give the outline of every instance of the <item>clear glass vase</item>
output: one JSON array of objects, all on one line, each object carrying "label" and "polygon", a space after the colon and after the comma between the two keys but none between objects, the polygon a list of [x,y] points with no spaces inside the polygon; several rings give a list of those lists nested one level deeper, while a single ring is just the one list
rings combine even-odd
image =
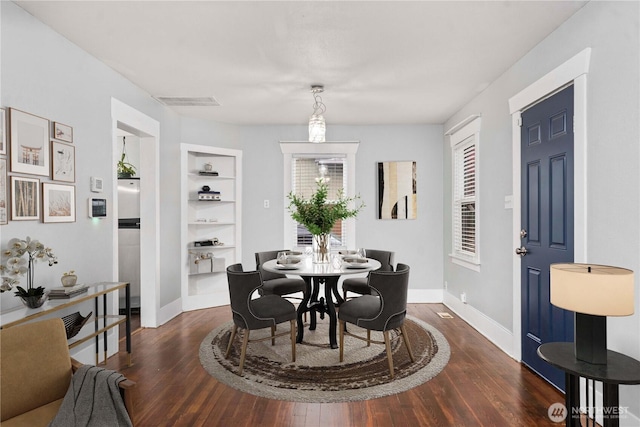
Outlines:
[{"label": "clear glass vase", "polygon": [[325,264],[330,262],[330,233],[323,234],[313,235],[313,239],[312,243],[313,247],[313,262],[317,264]]}]

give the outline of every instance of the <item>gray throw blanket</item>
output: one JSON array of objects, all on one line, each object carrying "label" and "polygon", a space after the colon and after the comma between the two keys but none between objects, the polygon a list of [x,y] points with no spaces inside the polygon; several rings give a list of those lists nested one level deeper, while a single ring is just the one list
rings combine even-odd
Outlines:
[{"label": "gray throw blanket", "polygon": [[133,426],[119,391],[118,383],[126,379],[123,375],[114,371],[88,365],[83,365],[74,373],[68,390],[64,398],[61,406],[56,416],[48,426],[53,427],[96,427]]}]

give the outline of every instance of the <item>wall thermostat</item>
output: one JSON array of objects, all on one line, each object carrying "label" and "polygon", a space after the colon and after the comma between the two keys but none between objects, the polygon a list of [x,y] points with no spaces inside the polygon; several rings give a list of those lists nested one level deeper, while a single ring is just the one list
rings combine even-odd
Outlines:
[{"label": "wall thermostat", "polygon": [[102,198],[88,198],[88,207],[89,217],[94,218],[103,218],[107,216],[107,203],[106,199]]},{"label": "wall thermostat", "polygon": [[90,190],[93,192],[98,192],[98,193],[103,191],[103,179],[98,177],[90,177]]}]

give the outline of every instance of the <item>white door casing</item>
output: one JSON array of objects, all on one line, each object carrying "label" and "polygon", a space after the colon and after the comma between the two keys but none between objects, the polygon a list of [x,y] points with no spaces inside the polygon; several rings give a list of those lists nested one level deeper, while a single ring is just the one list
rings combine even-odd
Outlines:
[{"label": "white door casing", "polygon": [[[117,212],[117,178],[115,167],[119,155],[117,139],[117,128],[123,129],[139,136],[140,140],[140,192],[140,217],[141,221],[140,236],[141,255],[140,259],[141,305],[141,327],[157,327],[160,304],[159,282],[160,278],[159,267],[160,252],[159,235],[159,139],[160,128],[159,122],[114,98],[111,100],[113,149],[112,162],[113,168],[112,181],[113,195],[112,193],[113,207],[112,212]],[[113,234],[113,249],[114,253],[113,280],[118,281],[118,221],[117,214],[112,214]]]}]

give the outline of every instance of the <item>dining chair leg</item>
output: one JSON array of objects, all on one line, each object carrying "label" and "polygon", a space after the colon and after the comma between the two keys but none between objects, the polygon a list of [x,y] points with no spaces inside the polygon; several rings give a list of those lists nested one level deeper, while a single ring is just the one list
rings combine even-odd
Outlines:
[{"label": "dining chair leg", "polygon": [[389,331],[388,330],[383,332],[388,362],[390,373],[391,378],[395,377],[394,376],[394,371],[392,355],[391,346],[390,342]]},{"label": "dining chair leg", "polygon": [[409,354],[411,362],[415,362],[415,360],[406,331],[405,325],[403,323],[400,327],[403,340]]},{"label": "dining chair leg", "polygon": [[277,326],[273,325],[271,327],[271,338],[272,336],[271,343],[272,341],[272,346],[275,345],[275,335],[276,327]]},{"label": "dining chair leg", "polygon": [[233,341],[236,335],[237,329],[237,325],[234,324],[229,341],[225,355],[225,359],[227,359],[230,353],[231,348],[233,343]]},{"label": "dining chair leg", "polygon": [[296,341],[296,320],[291,320],[290,322],[291,332],[291,336],[292,356],[292,362],[296,362],[296,345],[295,347]]},{"label": "dining chair leg", "polygon": [[247,346],[248,346],[250,331],[249,329],[245,329],[244,332],[244,337],[241,352],[238,376],[242,376],[243,368],[245,360]]},{"label": "dining chair leg", "polygon": [[343,362],[344,350],[344,337],[345,323],[343,320],[339,320],[339,348],[340,346],[339,354],[340,362]]},{"label": "dining chair leg", "polygon": [[367,347],[370,347],[371,343],[371,330],[369,329],[367,329]]}]

